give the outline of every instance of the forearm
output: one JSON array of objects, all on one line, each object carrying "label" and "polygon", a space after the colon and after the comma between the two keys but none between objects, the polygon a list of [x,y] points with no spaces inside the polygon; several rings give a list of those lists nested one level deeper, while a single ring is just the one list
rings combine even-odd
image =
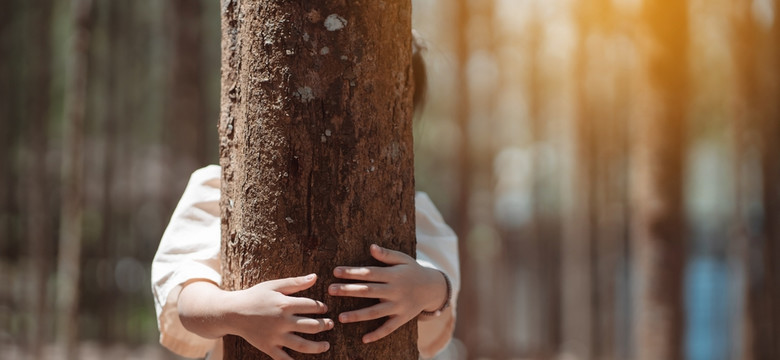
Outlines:
[{"label": "forearm", "polygon": [[186,285],[181,291],[178,301],[178,313],[183,326],[188,330],[204,338],[218,338],[230,333],[226,316],[227,302],[229,298],[229,293],[221,289],[215,284],[209,281],[195,281]]}]

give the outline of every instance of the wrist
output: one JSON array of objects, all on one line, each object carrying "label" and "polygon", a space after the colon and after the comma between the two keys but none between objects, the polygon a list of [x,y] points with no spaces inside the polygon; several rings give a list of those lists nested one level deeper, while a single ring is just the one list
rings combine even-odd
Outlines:
[{"label": "wrist", "polygon": [[434,282],[435,286],[433,288],[437,290],[431,292],[436,296],[432,296],[423,309],[420,315],[427,316],[436,316],[438,315],[449,306],[451,298],[451,284],[449,279],[444,272],[434,269],[430,269],[433,277],[433,278],[438,279]]},{"label": "wrist", "polygon": [[186,329],[200,336],[207,338],[218,338],[231,333],[230,324],[227,320],[231,308],[230,303],[234,293],[220,289],[216,284],[209,281],[195,281],[184,285],[179,296],[178,305],[179,318]]}]

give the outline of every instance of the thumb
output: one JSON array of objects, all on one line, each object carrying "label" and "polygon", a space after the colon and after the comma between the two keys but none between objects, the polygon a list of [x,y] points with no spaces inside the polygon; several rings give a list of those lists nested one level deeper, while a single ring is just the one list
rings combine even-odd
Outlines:
[{"label": "thumb", "polygon": [[370,252],[373,257],[378,260],[386,264],[391,265],[404,264],[415,261],[410,256],[402,252],[384,248],[379,246],[373,243],[370,247]]},{"label": "thumb", "polygon": [[289,295],[309,288],[316,282],[317,276],[316,274],[309,274],[309,275],[297,277],[285,278],[263,282],[268,289],[279,292],[285,295]]}]

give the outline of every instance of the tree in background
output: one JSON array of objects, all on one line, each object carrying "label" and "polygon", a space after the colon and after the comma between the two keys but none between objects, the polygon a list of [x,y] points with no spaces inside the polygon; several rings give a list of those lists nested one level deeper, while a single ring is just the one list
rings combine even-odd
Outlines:
[{"label": "tree in background", "polygon": [[565,306],[563,314],[566,351],[584,358],[627,358],[628,335],[625,329],[627,315],[618,310],[626,295],[620,279],[625,270],[621,265],[625,264],[627,215],[626,153],[627,145],[628,71],[627,59],[631,58],[630,48],[622,39],[626,15],[609,0],[595,0],[587,2],[579,2],[575,8],[578,30],[576,65],[577,112],[572,139],[574,177],[570,178],[573,205],[567,223],[567,244],[562,255],[570,260],[564,263],[567,275],[564,279]]},{"label": "tree in background", "polygon": [[[734,145],[736,165],[738,172],[736,185],[737,197],[736,210],[737,262],[744,273],[741,345],[741,352],[734,355],[741,359],[748,360],[773,359],[780,355],[772,350],[777,342],[773,337],[778,329],[772,319],[775,306],[767,295],[772,283],[773,255],[771,250],[773,225],[771,218],[774,206],[771,194],[779,179],[771,171],[777,152],[772,156],[770,152],[778,139],[773,129],[777,119],[773,113],[777,96],[774,59],[776,46],[770,32],[753,11],[753,1],[735,1],[733,5],[730,19],[734,32],[732,43],[736,80],[734,108]],[[764,205],[764,229],[753,226],[747,202],[759,197]],[[746,172],[746,164],[757,161],[756,157],[760,158],[758,162],[762,164],[763,189],[747,186],[756,175]]]},{"label": "tree in background", "polygon": [[[476,260],[469,248],[470,234],[472,227],[472,222],[469,215],[473,182],[471,177],[473,168],[471,137],[463,135],[461,139],[457,156],[457,168],[458,186],[456,192],[455,219],[453,223],[454,230],[460,239],[458,244],[460,257],[460,265],[463,287],[474,289],[477,282],[476,277]],[[455,36],[454,43],[454,49],[456,65],[455,78],[455,99],[454,103],[457,108],[455,112],[456,117],[455,121],[462,134],[469,134],[471,110],[471,101],[469,93],[469,82],[467,76],[467,63],[470,50],[467,32],[469,21],[469,0],[455,0],[453,6],[452,32]],[[455,336],[469,346],[472,351],[478,354],[484,344],[479,339],[479,300],[474,292],[465,291],[460,294],[458,316]]]},{"label": "tree in background", "polygon": [[[210,124],[215,123],[214,115],[208,112],[206,95],[203,22],[203,5],[201,0],[176,0],[167,2],[167,10],[170,15],[171,50],[169,63],[169,97],[165,104],[165,125],[163,141],[169,148],[173,166],[169,181],[182,187],[191,172],[209,161],[209,154],[216,150],[209,147],[212,142],[208,141],[213,134]],[[176,198],[166,199],[175,205]]]},{"label": "tree in background", "polygon": [[72,359],[77,358],[79,294],[83,205],[84,207],[83,177],[84,171],[84,122],[87,97],[87,64],[91,26],[92,0],[77,0],[72,3],[71,13],[73,33],[71,47],[71,61],[68,71],[68,81],[66,86],[65,99],[66,108],[64,125],[62,171],[62,197],[59,234],[58,263],[57,302],[58,317],[56,330],[57,341],[65,353],[65,358]]},{"label": "tree in background", "polygon": [[682,276],[685,255],[683,197],[682,191],[684,136],[686,113],[688,14],[686,1],[644,1],[640,7],[636,38],[639,57],[634,107],[631,169],[631,238],[634,284],[634,331],[636,360],[681,359],[683,339]]},{"label": "tree in background", "polygon": [[41,1],[33,6],[27,2],[26,30],[33,40],[27,43],[29,53],[25,59],[31,76],[30,82],[25,86],[24,118],[28,119],[25,140],[29,148],[24,163],[26,167],[24,179],[25,192],[26,230],[28,253],[30,259],[28,272],[31,282],[27,304],[32,315],[28,335],[30,346],[35,358],[41,358],[42,347],[46,339],[46,331],[49,327],[47,301],[47,285],[50,269],[50,260],[53,218],[53,211],[49,210],[51,191],[48,186],[46,159],[48,144],[49,113],[51,100],[49,92],[51,79],[50,65],[51,53],[49,37],[52,5],[50,1]]},{"label": "tree in background", "polygon": [[[415,251],[415,225],[412,132],[411,3],[407,0],[345,4],[339,2],[223,1],[222,24],[222,110],[219,127],[222,174],[222,224],[223,286],[230,290],[243,289],[267,280],[316,273],[321,277],[313,288],[300,294],[328,302],[331,314],[372,304],[372,300],[324,297],[335,266],[373,263],[367,247],[372,242],[413,255]],[[352,359],[417,359],[416,323],[412,321],[386,338],[370,345],[361,344],[361,336],[380,325],[382,320],[359,324],[341,325],[324,335],[333,345],[326,353],[305,358]],[[225,355],[227,359],[264,357],[244,340],[230,335],[225,338]]]},{"label": "tree in background", "polygon": [[772,26],[764,37],[766,46],[762,46],[768,53],[766,67],[767,72],[761,77],[766,81],[765,86],[760,95],[766,107],[766,112],[761,118],[763,187],[764,219],[764,227],[763,264],[765,268],[762,287],[762,309],[769,317],[762,340],[762,344],[764,355],[760,359],[775,359],[780,358],[780,341],[776,341],[780,335],[780,104],[778,100],[780,93],[780,38],[780,26],[778,16],[780,1],[775,1]]}]

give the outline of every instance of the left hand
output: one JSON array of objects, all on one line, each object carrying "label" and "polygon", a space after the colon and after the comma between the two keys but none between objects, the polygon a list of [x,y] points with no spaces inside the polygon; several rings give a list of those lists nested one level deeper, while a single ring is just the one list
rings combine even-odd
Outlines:
[{"label": "left hand", "polygon": [[364,343],[376,341],[388,335],[424,311],[435,311],[443,304],[447,295],[446,283],[443,275],[437,270],[421,266],[411,257],[401,252],[383,248],[372,244],[369,251],[375,259],[392,266],[386,267],[336,267],[333,271],[335,278],[364,281],[366,283],[335,283],[329,286],[328,293],[333,296],[342,296],[380,299],[379,303],[372,306],[339,314],[339,322],[350,323],[390,317],[385,323],[374,331],[364,335],[362,339]]}]

